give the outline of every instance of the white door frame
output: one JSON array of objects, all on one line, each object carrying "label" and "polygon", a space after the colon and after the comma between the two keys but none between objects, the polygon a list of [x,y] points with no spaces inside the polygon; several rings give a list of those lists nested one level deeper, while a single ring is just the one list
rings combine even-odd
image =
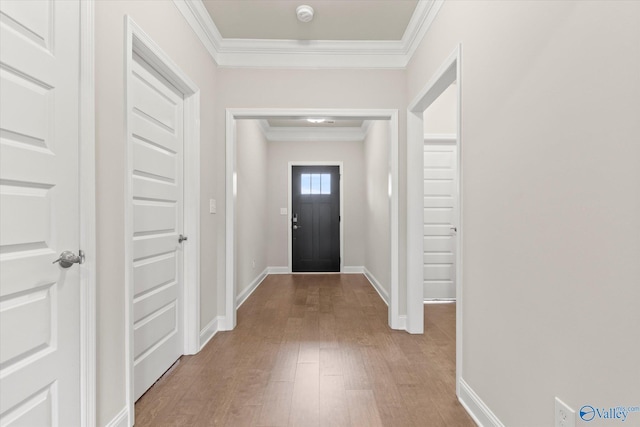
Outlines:
[{"label": "white door frame", "polygon": [[[343,176],[343,161],[290,161],[288,164],[288,207],[289,221],[292,215],[292,166],[339,166],[340,182],[339,181],[340,194],[340,221],[339,225],[340,241],[340,272],[344,273],[344,242],[343,223],[342,219],[344,218],[344,191],[342,175]],[[292,274],[292,228],[290,222],[288,224],[288,272]]]},{"label": "white door frame", "polygon": [[85,254],[84,262],[78,265],[79,270],[80,306],[80,364],[79,368],[80,386],[80,421],[82,426],[91,427],[96,426],[96,372],[97,368],[96,351],[96,235],[95,154],[95,75],[94,71],[95,57],[95,29],[94,0],[78,1],[80,23],[79,42],[79,96],[78,139],[79,163],[78,176],[79,198],[79,247],[71,250],[81,249]]},{"label": "white door frame", "polygon": [[130,169],[133,162],[130,134],[129,111],[132,104],[130,87],[134,52],[151,65],[154,69],[183,94],[184,98],[184,152],[183,156],[184,190],[184,234],[189,237],[189,243],[182,248],[184,255],[182,307],[184,336],[183,354],[196,354],[200,349],[199,331],[200,305],[199,301],[200,289],[200,232],[200,118],[200,90],[190,79],[134,21],[130,16],[126,16],[125,81],[125,124],[127,143],[125,163],[126,182],[125,191],[125,299],[127,306],[125,313],[125,352],[126,356],[125,371],[127,386],[126,395],[129,418],[129,425],[133,425],[134,417],[133,315],[133,266],[131,261],[133,250],[131,237],[133,228],[133,214],[130,200],[132,193],[132,186]]},{"label": "white door frame", "polygon": [[398,246],[399,224],[398,213],[399,206],[398,183],[398,147],[399,137],[398,110],[388,109],[281,109],[259,108],[255,109],[229,108],[226,112],[226,208],[226,257],[225,268],[226,272],[225,299],[225,317],[221,325],[221,330],[233,330],[236,325],[236,302],[235,298],[236,290],[235,229],[236,225],[235,217],[237,193],[237,176],[236,153],[237,146],[236,133],[236,121],[240,119],[253,119],[260,120],[270,118],[293,119],[307,117],[328,117],[342,119],[389,120],[391,129],[390,152],[391,204],[390,208],[391,244],[391,288],[388,315],[388,322],[391,328],[401,330],[404,326],[398,313],[399,297],[399,253]]},{"label": "white door frame", "polygon": [[463,278],[463,215],[462,192],[463,184],[461,116],[462,112],[462,88],[461,61],[462,45],[459,44],[429,80],[423,89],[409,106],[407,113],[407,259],[407,332],[419,334],[423,333],[424,312],[423,297],[423,172],[424,129],[423,116],[424,112],[438,97],[442,92],[454,82],[457,82],[456,97],[456,135],[458,172],[458,231],[455,243],[457,251],[456,278],[456,392],[459,396],[460,381],[462,374],[462,348]]},{"label": "white door frame", "polygon": [[85,254],[85,261],[80,266],[80,317],[81,321],[80,330],[80,398],[81,422],[83,426],[92,427],[96,425],[96,305],[96,208],[95,185],[95,75],[94,71],[95,55],[95,33],[94,0],[79,1],[80,13],[80,42],[79,151],[80,240],[80,248]]}]

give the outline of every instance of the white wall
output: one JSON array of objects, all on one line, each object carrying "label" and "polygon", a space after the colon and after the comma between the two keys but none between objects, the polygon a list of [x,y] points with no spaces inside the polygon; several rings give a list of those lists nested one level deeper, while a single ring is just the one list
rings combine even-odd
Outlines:
[{"label": "white wall", "polygon": [[[457,44],[462,42],[462,122],[464,302],[463,378],[506,426],[553,426],[554,396],[558,396],[577,411],[583,405],[637,405],[640,400],[640,311],[637,306],[640,299],[640,143],[640,78],[640,2],[539,2],[447,1],[408,67],[408,96],[413,99]],[[640,414],[633,414],[626,422],[640,423]]]},{"label": "white wall", "polygon": [[[224,226],[224,216],[208,214],[208,198],[224,199],[224,169],[217,165],[215,159],[224,159],[224,143],[215,143],[214,118],[216,66],[172,2],[120,1],[95,1],[96,68],[96,125],[97,275],[97,424],[101,426],[111,421],[125,406],[125,343],[124,236],[124,161],[126,152],[124,122],[124,15],[129,14],[196,84],[201,92],[201,225],[201,325],[205,325],[216,316],[217,297],[216,262],[224,252],[220,247],[219,228]],[[222,182],[221,186],[215,186],[214,182]]]},{"label": "white wall", "polygon": [[269,230],[267,215],[267,201],[271,194],[267,185],[267,141],[262,132],[258,120],[238,120],[236,133],[237,147],[236,163],[237,177],[236,233],[236,296],[242,294],[249,286],[267,267],[267,254],[271,249],[271,244],[267,241]]},{"label": "white wall", "polygon": [[390,125],[388,121],[373,121],[364,143],[365,171],[365,194],[366,194],[364,218],[366,226],[364,237],[365,268],[385,290],[389,295],[391,282],[390,215],[389,181],[390,167]]},{"label": "white wall", "polygon": [[423,116],[424,124],[424,134],[441,134],[456,135],[456,92],[457,88],[456,83],[452,83],[425,111]]},{"label": "white wall", "polygon": [[291,215],[280,215],[280,208],[288,207],[288,169],[290,161],[306,161],[315,162],[322,161],[343,162],[343,204],[344,251],[342,255],[345,266],[364,266],[363,222],[364,188],[363,142],[335,142],[268,142],[268,151],[268,219],[269,243],[268,265],[272,267],[285,267],[289,266],[288,253],[288,229]]}]

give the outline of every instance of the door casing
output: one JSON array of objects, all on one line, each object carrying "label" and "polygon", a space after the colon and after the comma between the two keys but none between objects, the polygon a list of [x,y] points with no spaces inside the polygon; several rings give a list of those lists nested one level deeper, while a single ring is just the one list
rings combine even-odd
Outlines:
[{"label": "door casing", "polygon": [[132,194],[131,169],[132,161],[132,142],[128,136],[131,132],[128,112],[132,104],[130,92],[131,77],[134,53],[146,61],[157,72],[184,95],[184,147],[183,151],[184,189],[184,234],[189,238],[188,243],[183,248],[184,257],[182,281],[183,320],[183,354],[195,354],[201,349],[199,323],[200,315],[200,256],[199,252],[200,234],[200,129],[199,123],[200,109],[200,90],[190,79],[134,21],[130,16],[125,16],[126,42],[124,63],[125,67],[125,125],[127,140],[125,167],[126,178],[124,211],[125,215],[124,253],[125,271],[125,299],[127,306],[125,312],[125,350],[126,358],[125,373],[127,386],[126,393],[128,420],[128,425],[133,425],[135,417],[134,413],[133,336],[133,266],[131,261],[133,250],[131,237],[133,228],[133,213],[132,206],[129,202]]},{"label": "door casing", "polygon": [[[340,182],[340,218],[344,219],[344,192],[342,175],[343,176],[343,161],[290,161],[288,164],[288,205],[289,221],[290,221],[292,213],[292,166],[339,166]],[[292,274],[293,259],[292,236],[292,229],[289,222],[288,231],[288,272]],[[340,273],[344,272],[344,260],[343,221],[341,220],[339,225],[340,233]]]},{"label": "door casing", "polygon": [[462,378],[463,300],[463,237],[464,233],[463,214],[463,206],[462,119],[462,45],[458,44],[436,71],[408,108],[407,113],[407,284],[407,332],[421,334],[424,328],[423,277],[423,166],[424,129],[423,116],[424,112],[450,84],[457,81],[456,106],[456,134],[458,177],[458,230],[455,245],[457,254],[456,271],[456,394],[460,397],[460,382]]},{"label": "door casing", "polygon": [[235,230],[236,226],[235,216],[237,191],[237,177],[236,154],[237,147],[236,128],[236,121],[240,119],[298,118],[315,117],[332,117],[338,119],[389,120],[391,131],[389,152],[390,156],[390,229],[391,275],[388,315],[388,324],[393,329],[405,329],[406,317],[399,314],[399,187],[398,179],[399,169],[398,153],[399,133],[398,110],[390,109],[320,109],[227,108],[226,113],[226,195],[225,204],[226,226],[225,239],[226,243],[225,268],[225,315],[218,330],[231,330],[235,328],[237,319],[236,288]]}]

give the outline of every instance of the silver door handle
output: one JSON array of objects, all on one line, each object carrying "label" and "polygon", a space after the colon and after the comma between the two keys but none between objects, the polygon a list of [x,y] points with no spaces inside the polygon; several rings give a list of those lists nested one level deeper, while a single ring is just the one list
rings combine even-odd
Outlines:
[{"label": "silver door handle", "polygon": [[67,268],[71,267],[74,263],[82,264],[84,261],[84,253],[81,251],[79,251],[79,255],[75,255],[73,252],[67,251],[63,251],[60,255],[60,257],[56,260],[52,264],[59,263],[62,268]]},{"label": "silver door handle", "polygon": [[178,242],[181,243],[188,240],[188,237],[181,234],[179,236]]},{"label": "silver door handle", "polygon": [[453,233],[457,233],[457,227],[450,227],[450,231]]},{"label": "silver door handle", "polygon": [[296,230],[300,228],[303,228],[299,225],[295,225],[294,223],[293,228],[295,230]]}]

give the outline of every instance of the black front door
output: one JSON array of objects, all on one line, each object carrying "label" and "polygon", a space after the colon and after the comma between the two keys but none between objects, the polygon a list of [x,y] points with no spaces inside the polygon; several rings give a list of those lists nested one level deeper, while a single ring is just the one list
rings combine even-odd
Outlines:
[{"label": "black front door", "polygon": [[340,175],[338,166],[292,166],[292,272],[340,272]]}]

